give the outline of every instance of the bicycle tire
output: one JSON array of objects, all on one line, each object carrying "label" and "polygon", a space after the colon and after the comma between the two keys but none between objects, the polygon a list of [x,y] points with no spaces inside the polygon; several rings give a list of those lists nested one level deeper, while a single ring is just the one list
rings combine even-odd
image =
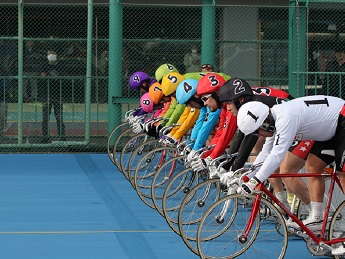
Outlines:
[{"label": "bicycle tire", "polygon": [[114,163],[113,152],[114,144],[119,135],[126,130],[129,129],[129,125],[127,122],[123,122],[114,128],[109,135],[107,139],[107,152],[108,156],[113,163]]},{"label": "bicycle tire", "polygon": [[199,183],[199,178],[197,174],[193,172],[189,167],[174,176],[168,184],[163,195],[162,204],[163,211],[163,215],[171,229],[177,234],[180,235],[178,227],[178,214],[181,202],[191,189]]},{"label": "bicycle tire", "polygon": [[[334,213],[331,220],[329,227],[329,237],[328,235],[329,240],[333,239],[334,238],[341,238],[339,237],[345,238],[345,201],[343,201],[338,207]],[[335,259],[345,258],[345,254],[343,255],[333,255]],[[343,245],[343,243],[337,243],[333,245],[331,246],[335,248],[336,248]]]},{"label": "bicycle tire", "polygon": [[[199,254],[201,258],[233,258],[242,255],[248,258],[262,258],[262,257],[275,259],[284,257],[286,251],[288,240],[288,236],[285,222],[282,216],[272,203],[261,197],[257,215],[254,217],[254,221],[251,229],[248,233],[247,239],[242,238],[240,243],[240,238],[244,232],[244,230],[252,211],[252,206],[240,205],[238,201],[244,197],[240,194],[233,194],[225,197],[216,202],[210,207],[202,218],[200,222],[197,234],[197,245]],[[266,217],[261,216],[259,212],[262,206],[268,207],[271,211],[271,215]],[[246,197],[248,204],[253,204],[257,196],[250,195]],[[222,226],[225,222],[233,220],[230,225]]]},{"label": "bicycle tire", "polygon": [[131,128],[130,128],[121,133],[117,139],[116,140],[113,147],[113,162],[118,169],[118,170],[122,172],[120,167],[119,160],[122,150],[124,143],[125,143],[129,140],[128,139],[132,137],[134,133],[133,132]]},{"label": "bicycle tire", "polygon": [[167,185],[174,175],[179,172],[185,169],[185,167],[183,159],[184,156],[179,156],[171,158],[167,161],[159,168],[154,177],[152,181],[151,190],[151,197],[154,205],[157,211],[163,216],[163,212],[162,201],[165,189]]},{"label": "bicycle tire", "polygon": [[220,199],[221,195],[226,195],[226,192],[222,191],[219,179],[211,179],[200,183],[197,185],[186,195],[182,201],[179,209],[178,220],[178,226],[180,234],[184,242],[191,251],[198,255],[199,255],[197,248],[196,235],[200,220],[210,206]]},{"label": "bicycle tire", "polygon": [[175,147],[159,147],[149,152],[144,156],[139,161],[135,170],[134,179],[134,187],[138,195],[143,202],[150,207],[154,208],[153,202],[151,196],[151,188],[152,180],[159,167],[166,161],[173,157],[177,150]]},{"label": "bicycle tire", "polygon": [[132,152],[139,146],[146,142],[149,138],[149,137],[146,133],[142,133],[140,134],[139,134],[130,139],[125,143],[120,155],[119,162],[119,163],[121,170],[126,177],[128,180],[129,178],[128,173],[127,168],[128,170],[128,163]]},{"label": "bicycle tire", "polygon": [[137,165],[141,158],[146,155],[149,151],[156,149],[156,148],[162,146],[159,142],[159,140],[153,139],[145,142],[140,145],[134,150],[133,151],[128,161],[127,169],[128,179],[134,189],[134,176]]}]

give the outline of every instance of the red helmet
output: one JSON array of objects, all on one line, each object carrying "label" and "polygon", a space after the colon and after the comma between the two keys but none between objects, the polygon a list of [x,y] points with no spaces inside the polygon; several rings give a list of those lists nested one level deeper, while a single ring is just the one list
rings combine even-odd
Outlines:
[{"label": "red helmet", "polygon": [[214,92],[220,89],[220,88],[226,81],[223,77],[216,73],[208,73],[202,77],[199,81],[197,87],[197,93],[199,96],[202,95]]}]

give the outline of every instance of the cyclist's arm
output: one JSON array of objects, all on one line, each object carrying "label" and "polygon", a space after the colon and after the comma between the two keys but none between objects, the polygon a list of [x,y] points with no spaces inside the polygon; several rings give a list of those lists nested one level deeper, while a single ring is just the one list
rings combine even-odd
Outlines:
[{"label": "cyclist's arm", "polygon": [[177,104],[176,107],[170,117],[168,121],[165,125],[166,126],[170,126],[172,124],[177,123],[177,122],[184,111],[186,106],[185,104]]},{"label": "cyclist's arm", "polygon": [[[246,136],[245,136],[238,150],[238,154],[233,163],[231,169],[233,171],[235,171],[243,167],[247,160],[258,139],[258,135],[256,134],[251,134]],[[231,148],[232,144],[230,147],[230,151],[231,149]]]},{"label": "cyclist's arm", "polygon": [[[179,139],[183,136],[188,133],[188,132],[195,124],[196,120],[197,120],[200,113],[200,110],[195,108],[190,108],[189,111],[190,111],[186,118],[182,124],[175,132],[171,133],[175,139]],[[178,124],[180,123],[178,122],[177,122]]]},{"label": "cyclist's arm", "polygon": [[[235,133],[237,128],[237,117],[233,115],[230,111],[226,111],[225,115],[227,115],[225,119],[224,124],[220,124],[219,127],[223,127],[223,128],[219,137],[215,140],[215,138],[211,141],[211,145],[215,145],[216,146],[212,149],[210,154],[206,154],[202,157],[206,157],[209,156],[213,159],[214,159],[220,156],[225,150],[229,144]],[[218,128],[217,132],[220,129]]]},{"label": "cyclist's arm", "polygon": [[208,108],[207,111],[206,115],[202,124],[202,126],[198,133],[197,137],[193,138],[194,128],[193,130],[191,138],[196,140],[193,147],[193,150],[198,150],[204,146],[217,121],[218,121],[222,109],[218,109],[217,111],[213,112],[211,112]]}]

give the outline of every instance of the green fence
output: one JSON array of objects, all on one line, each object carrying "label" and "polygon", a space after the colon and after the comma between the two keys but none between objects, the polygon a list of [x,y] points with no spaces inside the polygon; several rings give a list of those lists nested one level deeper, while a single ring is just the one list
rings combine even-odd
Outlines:
[{"label": "green fence", "polygon": [[[174,64],[182,74],[200,69],[202,63],[212,63],[217,71],[246,79],[254,86],[263,85],[285,89],[295,96],[311,95],[320,93],[344,97],[345,68],[338,63],[345,51],[345,4],[340,1],[286,1],[286,6],[221,6],[209,0],[204,0],[197,6],[125,4],[120,1],[110,0],[109,4],[94,4],[89,0],[89,4],[25,4],[0,4],[0,151],[5,152],[36,152],[105,151],[109,131],[123,120],[126,111],[138,105],[139,93],[131,91],[128,86],[129,76],[135,71],[144,71],[153,76],[157,67],[164,63]],[[49,68],[48,55],[57,53],[58,69]],[[56,107],[49,114],[51,104]],[[192,53],[192,49],[196,49],[198,53]]]}]

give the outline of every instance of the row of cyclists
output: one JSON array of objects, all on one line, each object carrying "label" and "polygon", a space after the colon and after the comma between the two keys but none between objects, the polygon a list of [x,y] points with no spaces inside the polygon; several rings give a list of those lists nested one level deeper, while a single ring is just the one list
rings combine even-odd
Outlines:
[{"label": "row of cyclists", "polygon": [[[191,130],[190,139],[194,141],[188,150],[186,164],[196,171],[207,168],[210,178],[219,178],[222,184],[235,189],[244,195],[253,194],[257,185],[265,181],[274,173],[296,173],[305,166],[306,172],[322,172],[325,167],[335,161],[335,165],[342,187],[345,188],[345,103],[343,99],[331,96],[311,96],[295,98],[285,91],[269,87],[251,87],[245,80],[220,73],[205,71],[185,74],[181,75],[173,64],[163,64],[156,71],[154,79],[142,71],[132,73],[129,84],[132,89],[140,90],[143,94],[140,100],[140,107],[126,119],[132,126],[135,133],[145,132],[149,135],[160,139],[164,144],[174,145]],[[325,183],[323,177],[308,177],[308,187],[300,177],[284,178],[284,185],[280,178],[268,179],[273,188],[275,196],[289,209],[291,198],[294,194],[310,209],[309,216],[303,222],[311,231],[319,231],[322,226]],[[238,180],[234,172],[244,166],[251,153],[258,153],[253,164],[264,163],[248,177],[239,187]],[[237,155],[220,168],[211,163],[225,152]],[[213,130],[214,136],[208,145],[214,147],[200,155],[198,150],[204,146]],[[162,127],[177,124],[168,134],[160,137],[158,133]],[[157,123],[145,123],[142,114],[153,113]],[[345,248],[339,247],[332,254],[345,254]],[[288,221],[291,228],[299,229],[296,223]],[[331,155],[323,150],[334,150]]]}]

